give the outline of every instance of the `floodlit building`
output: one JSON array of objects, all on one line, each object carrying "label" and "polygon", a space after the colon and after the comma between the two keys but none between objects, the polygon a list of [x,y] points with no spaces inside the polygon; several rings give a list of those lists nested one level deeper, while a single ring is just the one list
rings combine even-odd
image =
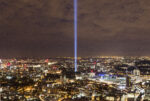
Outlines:
[{"label": "floodlit building", "polygon": [[133,71],[133,75],[136,76],[140,76],[140,70],[138,69],[134,69]]}]

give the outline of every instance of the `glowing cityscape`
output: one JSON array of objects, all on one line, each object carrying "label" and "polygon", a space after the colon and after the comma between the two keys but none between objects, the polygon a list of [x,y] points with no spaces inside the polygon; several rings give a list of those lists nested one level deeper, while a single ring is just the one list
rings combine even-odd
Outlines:
[{"label": "glowing cityscape", "polygon": [[0,18],[0,75],[0,101],[150,101],[150,50],[149,45],[150,41],[150,19],[150,6],[149,8],[150,1],[142,0],[66,0],[13,0],[15,1],[7,0],[0,0],[0,9],[1,13]]},{"label": "glowing cityscape", "polygon": [[76,100],[83,101],[135,101],[133,100],[139,101],[149,99],[150,69],[149,70],[150,62],[150,57],[131,57],[109,56],[102,56],[98,57],[87,57],[81,58],[81,57],[77,59],[78,63],[78,72],[74,72],[74,57],[61,57],[45,59],[0,59],[0,68],[1,98],[2,101],[48,101],[78,101]]}]

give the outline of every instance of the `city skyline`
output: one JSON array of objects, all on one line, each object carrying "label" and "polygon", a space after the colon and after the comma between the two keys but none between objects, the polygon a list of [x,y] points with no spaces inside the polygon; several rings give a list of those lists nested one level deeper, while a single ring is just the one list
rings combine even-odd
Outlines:
[{"label": "city skyline", "polygon": [[150,6],[150,1],[144,0],[43,0],[0,0],[0,57],[0,101],[150,101],[150,49],[149,45],[150,41]]},{"label": "city skyline", "polygon": [[[44,57],[67,56],[73,56],[74,44],[74,18],[73,1],[67,0],[50,0],[52,1],[45,0],[44,2],[39,0],[35,1],[34,0],[10,1],[1,0],[0,3],[1,10],[0,21],[1,21],[0,26],[1,30],[0,31],[1,36],[0,45],[0,56],[11,57],[25,56],[34,57]],[[150,51],[149,44],[150,34],[149,36],[150,29],[149,16],[150,9],[149,7],[150,1],[130,0],[118,0],[114,2],[114,0],[110,1],[103,0],[99,1],[100,0],[93,1],[83,0],[78,2],[78,52],[79,56],[91,56],[110,55],[133,56],[150,56],[149,51]]]}]

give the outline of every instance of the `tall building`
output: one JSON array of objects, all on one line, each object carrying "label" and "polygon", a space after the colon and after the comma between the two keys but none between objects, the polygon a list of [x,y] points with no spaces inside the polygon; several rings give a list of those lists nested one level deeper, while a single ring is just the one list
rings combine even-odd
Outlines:
[{"label": "tall building", "polygon": [[133,75],[136,76],[140,76],[140,70],[138,69],[134,69],[133,71]]}]

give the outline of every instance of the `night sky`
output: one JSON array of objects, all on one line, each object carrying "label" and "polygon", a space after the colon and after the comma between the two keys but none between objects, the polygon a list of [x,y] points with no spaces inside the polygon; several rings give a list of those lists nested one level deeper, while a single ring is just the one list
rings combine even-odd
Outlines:
[{"label": "night sky", "polygon": [[[74,39],[73,20],[73,0],[0,0],[0,56],[11,57],[26,56],[41,57],[68,56],[73,56],[73,45]],[[78,0],[78,52],[79,56],[97,56],[104,55],[129,55],[133,56],[150,55],[150,0]]]}]

